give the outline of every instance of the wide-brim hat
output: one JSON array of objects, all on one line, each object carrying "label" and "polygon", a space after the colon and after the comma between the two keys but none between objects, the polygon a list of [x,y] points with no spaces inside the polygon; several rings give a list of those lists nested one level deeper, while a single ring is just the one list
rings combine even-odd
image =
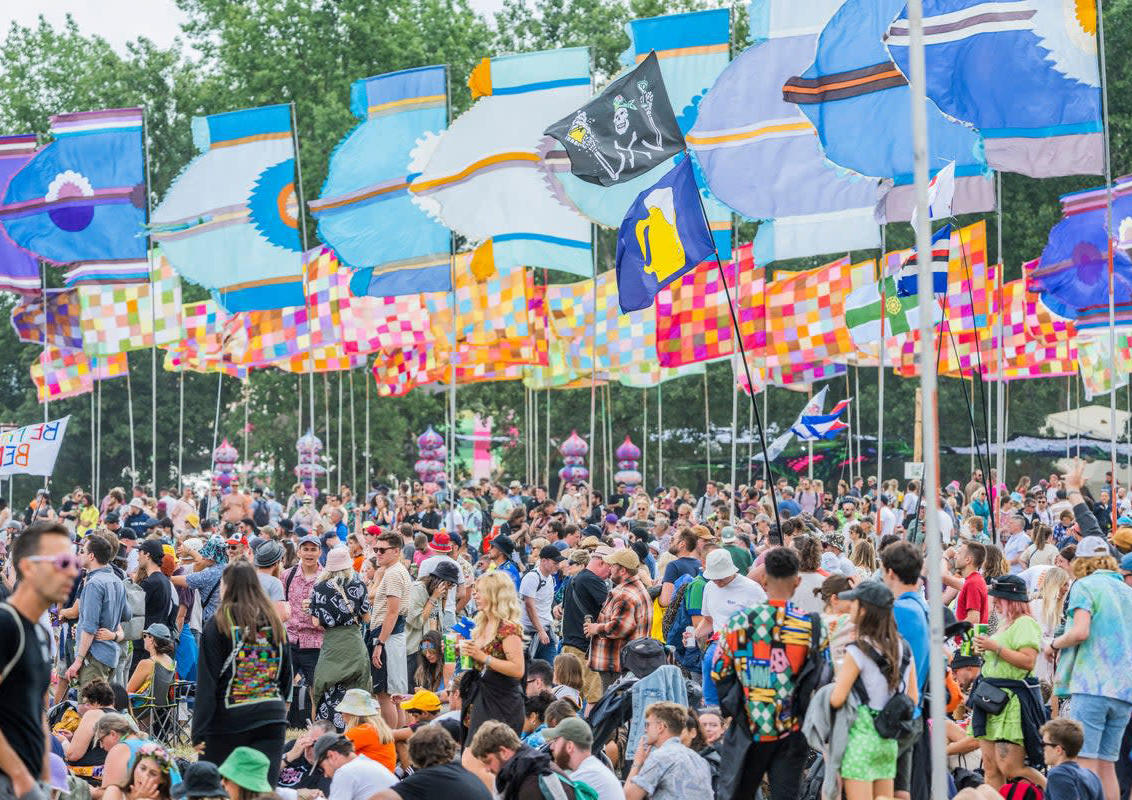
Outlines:
[{"label": "wide-brim hat", "polygon": [[171,796],[176,800],[186,800],[190,798],[227,798],[228,794],[221,783],[221,775],[216,765],[211,762],[203,760],[188,764],[182,772],[182,781],[171,788]]},{"label": "wide-brim hat", "polygon": [[336,572],[351,569],[353,565],[353,561],[347,548],[343,546],[338,546],[330,549],[326,557],[325,567],[327,571]]},{"label": "wide-brim hat", "polygon": [[283,559],[285,552],[283,545],[274,540],[269,539],[262,542],[255,550],[255,554],[254,559],[256,567],[265,568],[270,567]]},{"label": "wide-brim hat", "polygon": [[1010,601],[1023,602],[1029,602],[1029,595],[1026,583],[1020,576],[1011,574],[994,577],[988,590],[988,596]]},{"label": "wide-brim hat", "polygon": [[342,700],[335,708],[336,712],[362,717],[374,716],[380,713],[380,708],[370,693],[362,689],[355,688],[347,691]]},{"label": "wide-brim hat", "polygon": [[440,532],[435,534],[429,546],[434,552],[447,553],[452,550],[452,544],[451,540],[446,532]]},{"label": "wide-brim hat", "polygon": [[505,556],[509,558],[513,555],[515,548],[513,541],[506,534],[501,534],[492,539],[490,547],[497,549]]},{"label": "wide-brim hat", "polygon": [[232,751],[218,769],[219,774],[243,789],[259,793],[269,793],[274,791],[268,779],[270,763],[266,755],[260,751],[246,746],[239,746]]}]

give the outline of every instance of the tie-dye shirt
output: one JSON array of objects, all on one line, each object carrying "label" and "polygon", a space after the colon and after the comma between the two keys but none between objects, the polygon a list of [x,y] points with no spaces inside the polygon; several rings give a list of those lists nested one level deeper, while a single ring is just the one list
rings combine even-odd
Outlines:
[{"label": "tie-dye shirt", "polygon": [[1091,613],[1090,631],[1086,640],[1073,648],[1067,648],[1061,657],[1072,670],[1058,670],[1058,688],[1071,694],[1087,694],[1132,703],[1132,673],[1129,669],[1129,652],[1132,647],[1132,590],[1115,571],[1099,570],[1072,583],[1067,604],[1067,628],[1071,627],[1075,610],[1084,609]]}]

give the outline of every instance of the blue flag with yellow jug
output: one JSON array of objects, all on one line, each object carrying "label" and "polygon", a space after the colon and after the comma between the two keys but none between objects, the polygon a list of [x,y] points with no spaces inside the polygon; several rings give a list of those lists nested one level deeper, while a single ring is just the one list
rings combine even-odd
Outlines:
[{"label": "blue flag with yellow jug", "polygon": [[632,204],[619,229],[616,257],[619,306],[624,313],[647,308],[660,290],[698,265],[715,252],[715,245],[702,208],[690,159],[685,156],[678,164],[651,187],[640,194]]}]

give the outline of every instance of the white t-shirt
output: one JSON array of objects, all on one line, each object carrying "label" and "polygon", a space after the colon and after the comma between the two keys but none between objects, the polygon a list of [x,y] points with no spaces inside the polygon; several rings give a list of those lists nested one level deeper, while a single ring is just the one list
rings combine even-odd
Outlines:
[{"label": "white t-shirt", "polygon": [[713,632],[720,632],[725,626],[730,617],[735,613],[766,602],[768,596],[758,583],[742,575],[736,575],[730,583],[721,587],[713,581],[708,581],[704,588],[702,603],[703,615],[712,617]]},{"label": "white t-shirt", "polygon": [[879,512],[880,520],[880,534],[882,537],[893,533],[897,522],[895,513],[887,506],[882,506]]},{"label": "white t-shirt", "polygon": [[571,780],[584,782],[596,791],[600,800],[624,800],[625,796],[623,786],[614,773],[596,757],[592,755],[581,762],[576,769],[570,772]]},{"label": "white t-shirt", "polygon": [[941,539],[945,546],[951,542],[954,528],[954,521],[950,514],[945,510],[941,508],[937,510],[938,521]]},{"label": "white t-shirt", "polygon": [[534,630],[534,625],[528,614],[527,606],[525,599],[529,597],[534,598],[536,614],[544,629],[548,629],[551,623],[551,611],[555,592],[553,576],[544,576],[538,568],[528,572],[522,577],[519,589],[521,614],[521,624],[528,630]]},{"label": "white t-shirt", "polygon": [[[418,579],[422,580],[426,577],[434,572],[437,565],[442,562],[449,562],[456,566],[459,574],[458,585],[463,585],[464,581],[463,573],[456,561],[448,555],[440,554],[426,557],[420,564],[418,568]],[[447,594],[443,611],[454,613],[456,600],[456,588],[452,588]]]},{"label": "white t-shirt", "polygon": [[353,760],[338,768],[332,778],[328,800],[367,800],[379,791],[393,786],[398,781],[385,766],[362,755],[357,755]]}]

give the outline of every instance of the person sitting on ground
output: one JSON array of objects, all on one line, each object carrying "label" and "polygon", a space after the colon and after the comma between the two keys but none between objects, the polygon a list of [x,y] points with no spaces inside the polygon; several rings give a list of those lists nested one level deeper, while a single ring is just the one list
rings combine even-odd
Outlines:
[{"label": "person sitting on ground", "polygon": [[222,778],[216,765],[211,762],[201,760],[188,765],[183,774],[181,782],[173,785],[171,789],[172,800],[230,800],[228,793],[224,788]]},{"label": "person sitting on ground", "polygon": [[330,781],[314,764],[314,754],[313,745],[321,735],[334,730],[330,720],[316,720],[309,723],[305,731],[295,739],[287,743],[279,776],[278,787],[293,789],[298,793],[300,800],[310,800],[317,795],[324,797],[329,793]]},{"label": "person sitting on ground", "polygon": [[472,739],[470,747],[472,756],[483,764],[487,772],[494,776],[494,788],[502,800],[543,800],[542,779],[560,778],[559,788],[566,800],[575,800],[576,796],[572,780],[552,761],[550,754],[536,750],[523,744],[515,732],[505,723],[489,719],[480,726]]},{"label": "person sitting on ground", "polygon": [[641,740],[624,786],[625,800],[643,800],[647,796],[654,800],[684,800],[688,798],[709,798],[714,796],[709,765],[703,758],[683,744],[681,740],[687,715],[687,707],[671,702],[658,702],[648,706],[645,711],[645,733]]},{"label": "person sitting on ground", "polygon": [[155,743],[145,743],[134,755],[126,779],[121,783],[107,786],[103,795],[103,800],[171,800],[171,793],[173,766],[171,757],[165,748]]},{"label": "person sitting on ground", "polygon": [[455,740],[442,726],[429,724],[422,727],[412,735],[408,742],[409,757],[415,771],[390,788],[379,791],[369,800],[492,800],[492,795],[481,780],[455,760],[459,749]]},{"label": "person sitting on ground", "polygon": [[527,664],[526,684],[525,690],[528,697],[535,696],[544,691],[551,691],[554,683],[554,669],[550,663],[542,659],[533,659]]},{"label": "person sitting on ground", "polygon": [[[93,738],[98,722],[106,713],[114,711],[114,693],[110,684],[102,679],[95,679],[80,689],[78,710],[81,716],[77,728],[68,736],[62,737],[64,757],[69,765],[94,766],[101,767],[107,754],[97,745]],[[95,755],[96,764],[91,764],[87,754]]]},{"label": "person sitting on ground", "polygon": [[1102,800],[1104,795],[1100,779],[1095,773],[1082,767],[1076,760],[1084,741],[1083,727],[1079,721],[1061,717],[1046,722],[1041,728],[1044,757],[1048,769],[1045,795],[1052,800]]},{"label": "person sitting on ground", "polygon": [[352,742],[356,752],[381,764],[391,772],[396,768],[396,751],[393,734],[381,715],[379,706],[372,696],[364,690],[355,688],[347,691],[341,703],[334,709],[343,716],[344,734]]},{"label": "person sitting on ground", "polygon": [[331,781],[330,791],[327,800],[369,800],[378,790],[390,788],[397,782],[390,770],[365,756],[356,754],[352,742],[345,736],[333,732],[319,737],[314,746],[315,765],[321,769]]},{"label": "person sitting on ground", "polygon": [[525,714],[523,730],[520,738],[522,742],[531,747],[537,748],[546,743],[541,733],[546,727],[544,720],[545,711],[557,698],[549,691],[544,690],[536,695],[527,697],[525,703]]},{"label": "person sitting on ground", "polygon": [[238,746],[232,750],[217,769],[222,778],[222,785],[231,800],[259,800],[260,795],[271,794],[274,790],[268,776],[271,765],[266,755],[258,750],[245,746]]},{"label": "person sitting on ground", "polygon": [[544,736],[550,744],[552,756],[556,765],[569,774],[572,780],[585,783],[596,791],[599,800],[624,800],[624,789],[614,772],[592,753],[593,735],[591,728],[585,721],[573,715],[561,720],[553,727],[545,729]]}]

